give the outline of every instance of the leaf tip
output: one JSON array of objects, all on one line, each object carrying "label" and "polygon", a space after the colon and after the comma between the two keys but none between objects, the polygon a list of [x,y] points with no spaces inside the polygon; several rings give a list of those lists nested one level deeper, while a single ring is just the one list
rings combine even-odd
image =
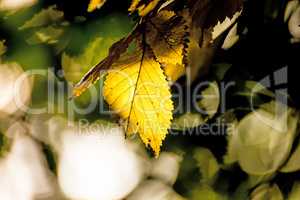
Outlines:
[{"label": "leaf tip", "polygon": [[88,6],[88,7],[87,11],[89,12],[93,12],[94,10],[99,9],[102,7],[106,0],[91,0]]}]

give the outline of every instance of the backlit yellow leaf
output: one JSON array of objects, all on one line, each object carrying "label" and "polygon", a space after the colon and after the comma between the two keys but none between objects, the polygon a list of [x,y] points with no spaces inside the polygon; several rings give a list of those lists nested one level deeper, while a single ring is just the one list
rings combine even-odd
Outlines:
[{"label": "backlit yellow leaf", "polygon": [[106,1],[107,0],[91,0],[88,6],[88,12],[91,12],[95,10],[96,9],[97,9],[101,8]]},{"label": "backlit yellow leaf", "polygon": [[128,10],[128,11],[132,13],[133,12],[137,10],[138,10],[139,15],[141,16],[145,16],[150,12],[156,7],[160,0],[148,0],[148,3],[147,4],[141,3],[141,0],[132,0],[132,2]]},{"label": "backlit yellow leaf", "polygon": [[137,8],[141,0],[132,0],[131,4],[128,10],[129,12],[133,12],[136,11]]},{"label": "backlit yellow leaf", "polygon": [[125,55],[113,66],[112,71],[109,72],[104,83],[103,96],[113,110],[118,113],[121,118],[126,121],[126,130],[127,134],[132,134],[138,132],[142,140],[146,146],[150,146],[154,151],[156,156],[158,156],[162,142],[165,138],[171,124],[173,105],[171,98],[170,88],[159,63],[154,58],[149,48],[145,47],[143,51],[138,50],[131,55]]}]

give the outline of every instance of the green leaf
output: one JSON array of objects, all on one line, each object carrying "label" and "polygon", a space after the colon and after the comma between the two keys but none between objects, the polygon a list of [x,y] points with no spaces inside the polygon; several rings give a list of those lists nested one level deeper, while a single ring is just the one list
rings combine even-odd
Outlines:
[{"label": "green leaf", "polygon": [[262,108],[252,112],[242,119],[237,126],[237,137],[235,141],[235,148],[237,152],[237,159],[242,169],[246,172],[253,175],[264,175],[273,173],[285,162],[291,150],[292,144],[295,136],[298,118],[294,114],[294,110],[279,103],[272,102],[266,106],[269,107],[273,107],[273,113],[269,112]]},{"label": "green leaf", "polygon": [[261,175],[249,175],[247,181],[247,185],[248,183],[249,188],[253,188],[256,187],[256,186],[269,181],[277,174],[272,173],[271,174]]},{"label": "green leaf", "polygon": [[228,71],[232,66],[232,64],[226,63],[217,63],[212,65],[210,71],[211,69],[212,74],[215,76],[218,81],[219,81],[223,80],[225,76]]},{"label": "green leaf", "polygon": [[228,143],[227,147],[227,151],[223,158],[223,163],[226,165],[230,165],[238,161],[238,157],[237,153],[238,153],[237,147],[238,149],[237,143],[238,145],[238,136],[236,128],[238,121],[234,113],[230,111],[228,111],[222,116],[221,117],[220,121],[225,122],[227,126],[226,130],[227,132],[227,139]]},{"label": "green leaf", "polygon": [[[286,160],[291,150],[292,145],[296,132],[297,121],[298,119],[294,110],[279,103],[271,102],[252,112],[247,115],[239,122],[236,121],[229,124],[230,129],[229,131],[227,153],[224,159],[225,164],[231,164],[234,162],[238,161],[242,169],[249,174],[258,176],[265,175],[270,175],[276,171]],[[276,113],[276,110],[281,112]]]},{"label": "green leaf", "polygon": [[300,182],[295,182],[293,185],[292,189],[289,195],[288,196],[288,200],[298,200],[300,196]]},{"label": "green leaf", "polygon": [[65,78],[69,81],[74,83],[79,81],[84,74],[92,67],[95,65],[107,55],[107,51],[111,44],[112,45],[117,39],[115,38],[105,38],[97,37],[87,45],[87,46],[80,55],[76,56],[71,56],[66,53],[63,53],[62,58],[62,67],[64,71]]},{"label": "green leaf", "polygon": [[197,127],[205,123],[206,121],[206,120],[201,114],[197,113],[192,113],[188,112],[174,119],[172,123],[172,127],[171,128],[175,130],[182,130],[182,131]]},{"label": "green leaf", "polygon": [[10,139],[8,139],[5,135],[0,132],[0,158],[6,154],[8,152],[9,152],[11,142]]},{"label": "green leaf", "polygon": [[189,199],[194,200],[203,200],[201,199],[210,200],[226,200],[228,199],[226,195],[221,194],[215,191],[214,190],[213,188],[207,185],[203,184],[202,184],[195,188],[191,191]]},{"label": "green leaf", "polygon": [[299,142],[297,147],[296,149],[291,156],[288,161],[283,167],[280,171],[285,173],[294,172],[300,170],[300,142]]},{"label": "green leaf", "polygon": [[207,88],[203,90],[201,94],[202,98],[198,103],[199,108],[207,113],[208,117],[208,118],[212,118],[216,113],[218,109],[220,102],[220,94],[218,85],[216,81],[210,83]]},{"label": "green leaf", "polygon": [[29,20],[24,23],[18,30],[25,30],[30,29],[25,34],[30,36],[26,40],[26,42],[31,45],[42,44],[42,43],[52,45],[55,49],[55,53],[59,53],[67,46],[69,41],[71,37],[69,33],[69,22],[64,21],[64,12],[57,10],[56,6],[51,6],[46,9],[41,10],[40,12],[36,14]]},{"label": "green leaf", "polygon": [[51,26],[47,26],[49,27],[42,28],[35,32],[34,33],[31,37],[26,40],[29,44],[38,44],[42,43],[51,44],[55,44],[59,42],[60,35],[61,36],[62,36],[64,32],[64,29],[62,28]]},{"label": "green leaf", "polygon": [[203,148],[197,148],[194,152],[194,158],[196,161],[199,168],[200,172],[202,176],[200,181],[211,185],[215,180],[219,171],[220,168],[216,159],[209,149]]},{"label": "green leaf", "polygon": [[64,18],[64,13],[61,11],[57,10],[57,8],[54,4],[54,6],[51,6],[46,9],[41,10],[40,12],[36,14],[29,20],[24,23],[19,29],[22,30],[26,29],[31,28],[49,25],[54,23],[61,22]]},{"label": "green leaf", "polygon": [[0,40],[0,56],[1,56],[5,53],[7,48],[6,47],[4,43],[5,43],[5,40]]},{"label": "green leaf", "polygon": [[248,183],[245,181],[241,183],[237,188],[233,194],[230,199],[235,200],[243,200],[248,199],[249,187]]},{"label": "green leaf", "polygon": [[52,59],[49,54],[48,49],[43,46],[41,46],[35,45],[37,46],[19,45],[13,52],[7,56],[7,60],[11,61],[12,62],[16,62],[20,64],[24,70],[33,69],[44,69],[52,65]]},{"label": "green leaf", "polygon": [[258,187],[251,193],[250,198],[252,200],[284,200],[284,198],[278,186],[275,184],[272,186],[271,186],[268,184],[263,184]]}]

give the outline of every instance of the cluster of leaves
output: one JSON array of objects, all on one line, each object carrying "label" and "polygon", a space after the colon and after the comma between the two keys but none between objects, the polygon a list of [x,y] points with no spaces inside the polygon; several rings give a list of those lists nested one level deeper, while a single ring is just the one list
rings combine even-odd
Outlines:
[{"label": "cluster of leaves", "polygon": [[[236,0],[225,1],[203,0],[191,0],[184,3],[180,1],[165,1],[161,0],[145,1],[134,0],[128,10],[132,13],[137,12],[140,16],[132,31],[125,38],[119,38],[129,31],[124,29],[121,33],[108,37],[97,36],[93,41],[88,41],[86,47],[80,51],[80,55],[76,56],[66,50],[68,44],[73,43],[69,40],[76,32],[73,24],[65,20],[64,13],[53,6],[44,9],[20,26],[19,31],[29,33],[26,42],[31,45],[46,44],[53,46],[56,54],[63,52],[61,62],[65,78],[70,82],[79,81],[74,90],[74,96],[78,96],[105,74],[105,80],[103,88],[103,96],[112,109],[118,114],[125,124],[126,134],[138,133],[145,144],[150,146],[158,157],[162,143],[170,128],[182,132],[189,131],[206,124],[218,122],[224,122],[234,125],[227,132],[227,154],[220,159],[212,149],[187,145],[180,150],[186,151],[176,187],[181,184],[185,185],[185,190],[175,189],[191,199],[276,199],[280,200],[286,198],[291,200],[299,198],[299,182],[289,183],[294,186],[288,192],[282,189],[282,182],[277,180],[282,174],[286,175],[299,171],[300,167],[299,158],[300,150],[298,130],[299,112],[291,107],[287,107],[286,111],[279,116],[275,115],[274,110],[285,106],[275,100],[275,94],[255,81],[238,80],[237,88],[230,97],[233,102],[238,98],[246,99],[249,103],[255,103],[255,109],[242,105],[236,105],[230,110],[223,114],[219,113],[221,98],[219,88],[219,84],[230,70],[231,64],[223,63],[211,65],[212,57],[216,48],[221,46],[219,42],[223,33],[232,27],[230,33],[236,32],[236,19],[241,14],[242,1]],[[185,113],[179,116],[173,114],[175,102],[171,100],[171,86],[176,81],[190,68],[191,73],[189,79],[193,80],[207,72],[209,67],[211,84],[203,90],[198,105],[206,114],[195,112]],[[0,154],[6,152],[9,146],[9,140],[0,134]],[[88,8],[90,12],[102,6],[106,1],[92,0]],[[0,41],[0,55],[4,54],[6,47]],[[271,8],[268,17],[278,16]],[[100,23],[103,28],[105,20],[110,22],[107,17]],[[84,17],[79,17],[74,21],[84,21]],[[120,24],[114,25],[120,29],[125,26]],[[280,130],[288,121],[285,131]],[[96,30],[98,26],[94,25],[88,28],[92,28]],[[88,73],[81,79],[84,72]]]},{"label": "cluster of leaves", "polygon": [[[299,198],[299,183],[295,177],[292,179],[297,181],[287,183],[285,178],[289,176],[293,176],[300,170],[299,159],[299,111],[292,107],[275,100],[275,94],[260,83],[248,80],[239,80],[238,84],[232,92],[230,96],[232,101],[236,101],[236,99],[245,100],[245,105],[239,104],[239,107],[235,106],[222,114],[216,113],[218,109],[220,100],[218,96],[214,96],[215,101],[211,101],[211,96],[208,95],[210,90],[217,88],[213,84],[202,92],[203,96],[202,102],[206,102],[208,106],[202,108],[214,107],[212,114],[205,116],[199,113],[186,113],[173,121],[173,126],[185,133],[195,133],[199,127],[209,124],[218,124],[221,128],[225,123],[226,127],[227,147],[225,156],[221,153],[213,148],[199,147],[199,145],[184,147],[184,158],[182,165],[177,187],[183,193],[190,199],[198,199],[201,197],[220,200],[227,199],[242,200],[247,199],[276,199],[280,200],[287,199],[291,200]],[[220,65],[214,74],[224,74],[217,81],[223,80],[224,76],[231,73],[226,65]],[[203,146],[214,147],[215,144],[207,144]],[[278,95],[286,95],[288,94],[282,93]],[[213,141],[218,140],[215,136]],[[188,145],[184,143],[181,145]]]},{"label": "cluster of leaves", "polygon": [[[74,96],[80,96],[89,86],[97,81],[105,71],[109,70],[104,84],[103,93],[105,99],[113,110],[117,112],[125,122],[126,135],[130,135],[138,132],[146,146],[150,146],[158,157],[161,145],[168,131],[171,126],[172,114],[174,107],[171,98],[170,83],[167,81],[174,82],[185,73],[185,68],[189,66],[195,71],[191,74],[196,74],[203,65],[197,56],[201,55],[202,48],[207,48],[212,46],[216,38],[234,22],[241,12],[243,2],[239,1],[221,2],[225,5],[221,11],[220,4],[214,5],[214,2],[195,1],[191,1],[184,5],[182,9],[175,9],[178,1],[152,1],[145,3],[138,0],[133,0],[129,10],[131,12],[138,11],[141,18],[133,30],[127,37],[123,38],[111,46],[108,56],[88,72],[74,88]],[[102,5],[103,1],[91,1],[90,11],[97,7],[96,5]],[[131,43],[134,43],[136,47],[134,52],[126,52]]]}]

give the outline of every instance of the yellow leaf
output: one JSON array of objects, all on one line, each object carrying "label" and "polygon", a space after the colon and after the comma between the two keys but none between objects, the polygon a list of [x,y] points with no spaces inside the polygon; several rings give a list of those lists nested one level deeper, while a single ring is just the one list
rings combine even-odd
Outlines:
[{"label": "yellow leaf", "polygon": [[146,41],[150,46],[152,48],[156,58],[162,65],[164,69],[165,73],[170,80],[175,81],[181,76],[185,73],[184,57],[185,49],[185,44],[184,40],[187,36],[188,32],[188,25],[186,20],[181,16],[176,15],[173,11],[169,11],[163,10],[154,17],[150,19],[146,26],[146,33],[147,31]]},{"label": "yellow leaf", "polygon": [[128,10],[129,12],[133,12],[136,11],[137,8],[141,0],[132,0],[131,4]]},{"label": "yellow leaf", "polygon": [[170,88],[159,63],[154,58],[149,48],[145,47],[143,51],[137,50],[134,54],[122,56],[122,58],[113,66],[112,71],[109,72],[104,83],[103,96],[113,110],[118,113],[121,118],[126,121],[126,134],[132,134],[138,132],[142,140],[146,146],[150,146],[153,150],[156,156],[158,156],[160,151],[160,147],[171,125],[173,105],[171,98]]},{"label": "yellow leaf", "polygon": [[138,10],[140,16],[145,16],[150,12],[156,7],[160,0],[153,0],[149,1],[147,5],[145,4],[141,4],[141,0],[132,0],[132,2],[128,10],[128,11],[132,13],[133,12],[137,10]]},{"label": "yellow leaf", "polygon": [[101,8],[106,1],[107,0],[90,0],[90,2],[88,6],[88,12],[91,12],[95,10],[96,9],[97,9]]}]

